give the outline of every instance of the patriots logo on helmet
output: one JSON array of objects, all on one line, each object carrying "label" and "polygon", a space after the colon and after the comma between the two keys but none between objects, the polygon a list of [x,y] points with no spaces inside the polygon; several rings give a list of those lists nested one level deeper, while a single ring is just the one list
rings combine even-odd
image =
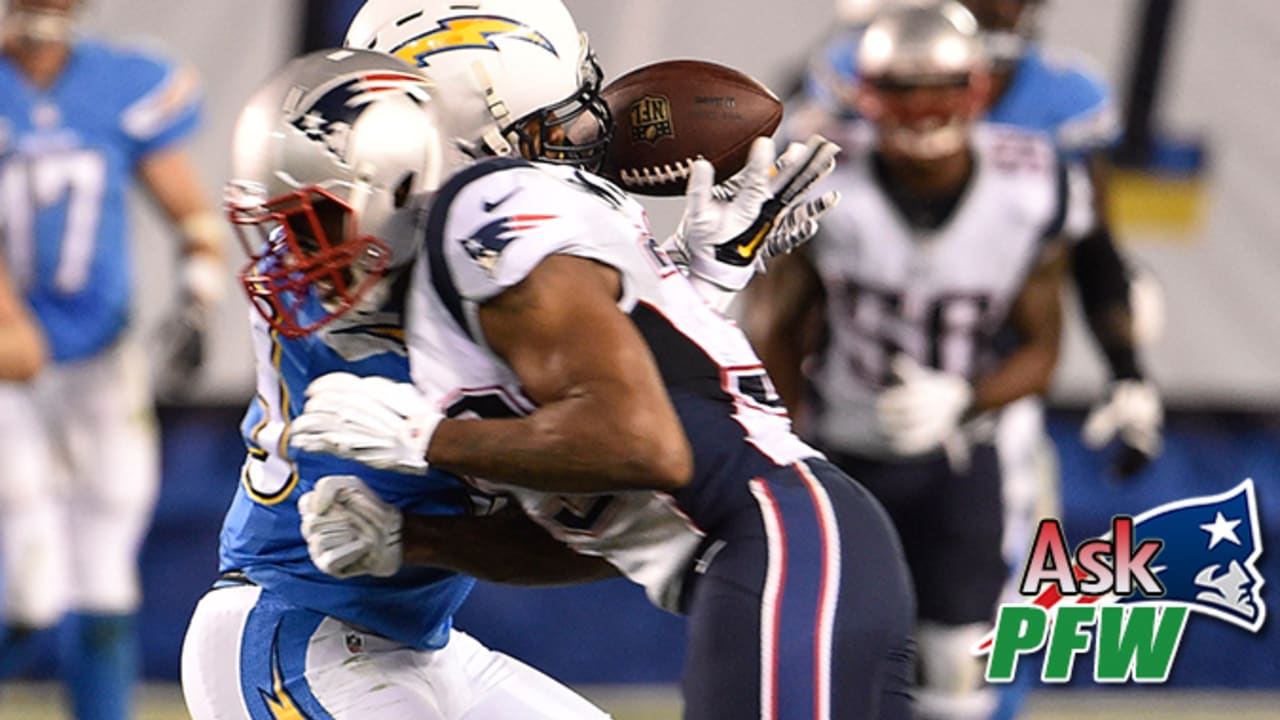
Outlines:
[{"label": "patriots logo on helmet", "polygon": [[554,219],[555,215],[514,215],[497,219],[483,226],[470,237],[461,241],[465,250],[488,274],[493,275],[501,254],[508,244],[517,238],[519,233],[533,229],[545,222]]},{"label": "patriots logo on helmet", "polygon": [[420,104],[428,100],[426,93],[427,84],[424,78],[410,73],[378,72],[349,78],[310,97],[314,98],[298,109],[291,124],[312,141],[323,144],[328,152],[345,162],[348,139],[352,128],[379,93],[402,92]]},{"label": "patriots logo on helmet", "polygon": [[499,38],[519,40],[530,43],[542,48],[558,58],[558,51],[545,35],[513,19],[494,15],[467,15],[439,20],[436,28],[416,36],[393,48],[391,54],[419,66],[428,66],[428,56],[453,50],[476,49],[500,50],[493,41]]}]

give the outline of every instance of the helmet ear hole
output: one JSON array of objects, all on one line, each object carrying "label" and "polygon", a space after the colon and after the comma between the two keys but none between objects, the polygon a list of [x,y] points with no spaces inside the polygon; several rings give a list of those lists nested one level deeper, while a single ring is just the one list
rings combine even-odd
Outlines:
[{"label": "helmet ear hole", "polygon": [[393,204],[396,209],[403,209],[408,203],[417,173],[410,172],[405,174],[401,181],[397,185],[393,193]]}]

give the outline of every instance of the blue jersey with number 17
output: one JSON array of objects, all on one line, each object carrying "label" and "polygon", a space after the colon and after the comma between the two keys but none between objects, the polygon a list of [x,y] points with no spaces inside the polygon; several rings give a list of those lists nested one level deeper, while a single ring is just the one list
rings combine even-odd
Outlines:
[{"label": "blue jersey with number 17", "polygon": [[9,268],[47,335],[54,360],[67,361],[94,355],[115,341],[129,320],[131,278],[126,199],[129,182],[142,159],[188,136],[198,124],[199,98],[195,75],[147,55],[91,41],[75,42],[62,74],[47,88],[35,87],[7,56],[0,56],[0,236]]}]

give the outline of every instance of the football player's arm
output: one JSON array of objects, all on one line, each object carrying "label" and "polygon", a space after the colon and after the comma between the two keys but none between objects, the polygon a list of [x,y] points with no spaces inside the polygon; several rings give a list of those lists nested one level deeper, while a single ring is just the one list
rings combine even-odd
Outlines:
[{"label": "football player's arm", "polygon": [[979,412],[1000,407],[1026,396],[1046,393],[1049,387],[1057,361],[1062,327],[1061,288],[1066,267],[1066,253],[1063,242],[1055,241],[1045,248],[1036,267],[1032,270],[1015,300],[1010,313],[1011,322],[1025,342],[999,366],[976,383],[971,412]]},{"label": "football player's arm", "polygon": [[519,509],[517,505],[512,504],[493,514],[482,516],[436,516],[404,515],[403,539],[405,564],[443,568],[491,582],[531,586],[551,586],[583,583],[618,576],[616,568],[601,558],[579,554],[553,538]]},{"label": "football player's arm", "polygon": [[767,274],[757,278],[745,293],[746,306],[743,315],[743,324],[776,388],[794,419],[801,417],[799,412],[804,393],[802,362],[819,347],[823,328],[824,293],[820,278],[806,254],[799,252],[774,259]]},{"label": "football player's arm", "polygon": [[1130,278],[1125,262],[1116,245],[1106,215],[1109,164],[1101,152],[1094,152],[1086,161],[1091,183],[1094,188],[1098,222],[1071,247],[1071,272],[1089,328],[1102,353],[1115,380],[1141,379],[1142,375],[1134,338],[1132,309],[1130,303]]},{"label": "football player's arm", "polygon": [[43,332],[12,284],[2,260],[0,260],[0,379],[7,381],[22,381],[29,380],[38,374],[47,360],[48,350]]},{"label": "football player's arm", "polygon": [[138,177],[166,216],[178,230],[182,240],[181,252],[183,257],[182,282],[190,300],[208,309],[221,299],[226,270],[223,236],[224,222],[220,215],[213,211],[193,162],[185,149],[174,146],[161,149],[144,156],[139,162],[137,170]]},{"label": "football player's arm", "polygon": [[519,419],[443,420],[436,428],[428,446],[427,461],[431,466],[541,490],[564,492],[599,492],[633,488],[678,489],[689,482],[692,472],[692,452],[647,345],[635,327],[615,304],[621,289],[618,271],[588,259],[554,254],[540,262],[523,281],[483,304],[479,311],[480,326],[489,345],[516,373],[526,394],[540,407],[530,415]]}]

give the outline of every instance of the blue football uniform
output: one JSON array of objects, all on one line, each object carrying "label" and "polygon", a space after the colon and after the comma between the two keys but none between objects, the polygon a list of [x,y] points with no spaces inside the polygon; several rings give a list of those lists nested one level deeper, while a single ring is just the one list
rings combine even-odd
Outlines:
[{"label": "blue football uniform", "polygon": [[[307,384],[323,374],[338,371],[409,381],[402,323],[403,277],[381,281],[390,292],[377,310],[353,310],[309,336],[293,339],[278,335],[255,313],[252,318],[254,348],[258,363],[258,391],[241,426],[248,451],[239,486],[221,532],[220,565],[224,575],[196,607],[183,644],[182,684],[189,711],[195,720],[356,717],[516,717],[534,720],[608,720],[602,711],[554,680],[452,628],[452,616],[473,587],[474,579],[442,570],[408,567],[388,578],[364,576],[341,580],[323,574],[310,562],[296,501],[323,476],[354,473],[388,502],[414,514],[457,515],[470,512],[473,493],[454,475],[433,471],[421,476],[380,471],[332,456],[307,454],[288,447],[290,421],[302,411]],[[307,324],[322,310],[311,297],[298,315]]]},{"label": "blue football uniform", "polygon": [[391,578],[360,577],[341,581],[321,572],[310,560],[301,534],[297,498],[314,487],[316,480],[327,475],[355,474],[386,500],[410,513],[459,515],[469,510],[470,494],[456,477],[434,471],[424,477],[377,470],[333,456],[310,454],[288,447],[288,423],[302,411],[307,384],[326,373],[340,371],[409,381],[408,362],[400,327],[402,299],[394,296],[378,312],[354,312],[306,337],[289,339],[272,330],[256,313],[252,318],[253,338],[258,364],[258,391],[240,426],[248,451],[238,491],[225,520],[220,542],[220,567],[223,572],[239,571],[256,584],[291,603],[325,615],[337,617],[414,648],[435,650],[446,643],[453,613],[461,605],[475,580],[439,570],[408,568]]},{"label": "blue football uniform", "polygon": [[188,137],[197,126],[200,102],[194,75],[150,56],[91,41],[74,43],[64,72],[49,89],[34,88],[8,57],[0,57],[0,218],[0,235],[10,270],[45,331],[54,361],[69,361],[95,355],[115,342],[129,320],[131,276],[126,197],[132,177],[141,159]]}]

